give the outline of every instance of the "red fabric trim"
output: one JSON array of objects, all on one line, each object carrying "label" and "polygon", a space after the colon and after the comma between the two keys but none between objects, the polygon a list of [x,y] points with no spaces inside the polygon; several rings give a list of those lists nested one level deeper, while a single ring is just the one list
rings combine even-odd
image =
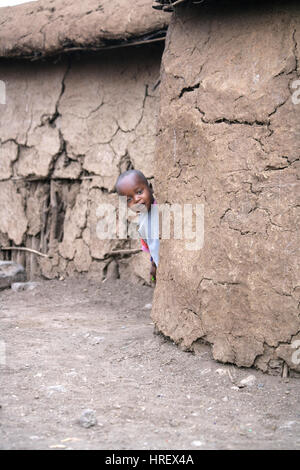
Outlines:
[{"label": "red fabric trim", "polygon": [[150,252],[149,248],[146,242],[142,239],[141,238],[142,249],[143,251]]}]

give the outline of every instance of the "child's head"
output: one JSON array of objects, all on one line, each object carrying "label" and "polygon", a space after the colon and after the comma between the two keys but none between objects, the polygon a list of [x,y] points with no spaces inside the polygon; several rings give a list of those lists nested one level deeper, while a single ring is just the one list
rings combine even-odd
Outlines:
[{"label": "child's head", "polygon": [[153,190],[151,184],[149,186],[147,179],[141,171],[137,170],[127,170],[119,176],[115,186],[118,194],[127,197],[127,204],[128,208],[133,208],[133,205],[140,204],[146,207],[147,211],[149,211],[154,200],[153,197]]}]

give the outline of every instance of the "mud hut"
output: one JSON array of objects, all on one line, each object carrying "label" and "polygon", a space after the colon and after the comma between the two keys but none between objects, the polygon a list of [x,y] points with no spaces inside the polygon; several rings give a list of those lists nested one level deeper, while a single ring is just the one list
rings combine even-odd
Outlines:
[{"label": "mud hut", "polygon": [[[138,242],[122,240],[98,240],[96,233],[96,208],[101,203],[118,204],[114,184],[120,172],[132,167],[140,168],[149,178],[153,177],[154,153],[161,55],[169,17],[152,9],[152,0],[139,0],[133,10],[130,0],[75,2],[71,0],[40,0],[36,2],[0,9],[0,81],[1,85],[0,116],[0,251],[2,259],[13,259],[25,264],[29,279],[41,275],[49,279],[84,272],[99,279],[117,275],[136,281],[148,278],[147,260],[139,253],[131,255],[131,250],[139,251]],[[129,250],[130,255],[111,255],[112,251]],[[21,251],[17,247],[25,247],[43,254]]]},{"label": "mud hut", "polygon": [[300,136],[299,101],[300,8],[297,2],[206,1],[202,3],[157,1],[155,5],[177,4],[172,14],[162,61],[160,92],[161,96],[155,173],[160,203],[179,204],[204,204],[204,246],[197,251],[185,250],[185,240],[162,240],[157,285],[155,290],[152,316],[159,331],[187,350],[196,350],[203,341],[211,346],[213,357],[221,362],[254,367],[276,374],[289,370],[294,374],[299,373],[300,301],[299,225],[300,221],[300,172],[299,149]]},{"label": "mud hut", "polygon": [[[112,185],[120,171],[132,167],[140,168],[150,178],[154,177],[157,197],[160,203],[202,205],[204,209],[204,243],[200,250],[186,250],[185,239],[162,240],[157,284],[154,294],[152,317],[158,330],[185,349],[196,351],[200,343],[210,344],[215,360],[247,367],[253,366],[275,374],[299,372],[300,353],[299,209],[300,205],[299,174],[299,37],[300,9],[296,2],[214,1],[159,0],[152,3],[147,0],[132,2],[126,0],[76,3],[58,0],[40,2],[1,10],[0,53],[0,107],[0,245],[8,248],[23,246],[42,252],[49,257],[39,257],[12,250],[2,251],[2,257],[11,257],[25,263],[28,272],[50,278],[84,272],[101,279],[118,271],[118,275],[137,280],[147,277],[147,261],[143,254],[117,258],[111,251],[137,248],[134,241],[100,240],[95,236],[96,208],[101,203],[118,204]],[[161,65],[162,45],[170,21]]]}]

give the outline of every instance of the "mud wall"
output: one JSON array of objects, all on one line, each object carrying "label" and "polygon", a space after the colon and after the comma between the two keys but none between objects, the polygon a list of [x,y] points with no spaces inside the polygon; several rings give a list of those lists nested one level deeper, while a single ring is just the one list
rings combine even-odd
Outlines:
[{"label": "mud wall", "polygon": [[51,278],[85,272],[100,279],[108,275],[120,275],[132,280],[148,279],[149,261],[141,252],[133,255],[109,256],[112,250],[140,248],[138,241],[114,240],[99,240],[96,234],[96,208],[102,203],[118,204],[114,184],[119,173],[131,167],[141,169],[149,178],[153,177],[153,168],[157,110],[158,106],[159,70],[162,50],[160,45],[137,49],[132,48],[122,52],[115,51],[91,57],[69,58],[57,63],[43,62],[2,62],[0,68],[0,78],[6,85],[6,104],[1,104],[0,125],[0,247],[25,246],[43,253],[49,257],[43,257],[19,251],[1,251],[1,258],[16,259],[25,265],[30,278],[41,275]]},{"label": "mud wall", "polygon": [[298,356],[292,346],[300,346],[295,341],[300,339],[300,267],[299,258],[300,178],[299,144],[300,140],[300,106],[295,99],[295,81],[299,79],[300,29],[300,9],[295,2],[286,2],[284,6],[263,2],[250,6],[245,2],[218,2],[218,7],[183,6],[175,11],[169,28],[162,66],[161,103],[155,177],[158,182],[158,198],[161,203],[204,204],[204,245],[200,251],[186,251],[184,240],[162,240],[157,285],[155,292],[152,316],[158,329],[185,349],[196,350],[200,342],[211,344],[213,357],[218,361],[256,367],[276,374],[281,372],[285,362],[292,371],[300,371]]}]

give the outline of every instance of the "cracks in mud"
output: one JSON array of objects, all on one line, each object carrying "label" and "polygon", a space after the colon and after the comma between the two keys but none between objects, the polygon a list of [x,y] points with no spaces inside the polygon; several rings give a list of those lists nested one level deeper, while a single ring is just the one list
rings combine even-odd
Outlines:
[{"label": "cracks in mud", "polygon": [[[18,161],[22,151],[26,151],[28,159],[26,170],[18,173],[28,176],[17,176],[18,166],[11,170],[14,175],[7,180],[15,180],[21,189],[23,208],[29,224],[31,223],[27,213],[27,198],[38,200],[41,222],[41,231],[32,236],[25,233],[22,241],[22,245],[30,246],[31,240],[39,245],[34,247],[45,253],[53,255],[53,261],[47,261],[49,266],[41,268],[42,272],[61,273],[68,272],[69,258],[62,256],[57,248],[64,238],[66,211],[70,204],[75,205],[76,195],[80,192],[81,180],[90,179],[89,191],[95,187],[105,194],[112,194],[116,191],[95,178],[96,174],[81,167],[81,171],[78,177],[65,177],[57,175],[64,174],[73,174],[73,172],[62,173],[60,169],[75,161],[83,162],[83,158],[87,155],[73,155],[74,145],[60,124],[60,118],[63,118],[64,110],[61,105],[64,93],[69,85],[68,75],[71,70],[71,60],[60,71],[61,75],[52,104],[44,108],[45,112],[37,115],[35,108],[32,112],[27,131],[22,142],[21,137],[10,138],[0,144],[11,142],[12,149],[9,149],[12,167]],[[157,99],[153,92],[158,89],[159,81],[157,79],[153,88],[148,82],[141,85],[139,97],[135,104],[136,114],[134,121],[125,122],[117,125],[117,129],[106,143],[111,146],[115,157],[113,164],[119,173],[134,167],[134,161],[128,150],[139,135],[143,135],[144,129],[144,119],[148,119],[149,113],[148,100]],[[39,151],[39,140],[35,136],[44,134],[53,136],[53,151],[43,143],[43,150],[48,151],[51,159],[47,173],[43,176],[35,165],[30,165],[30,155],[35,158],[35,153]],[[89,212],[87,211],[84,224],[77,238],[87,245],[88,240],[83,233],[88,223]],[[92,114],[97,112],[104,103],[92,103],[93,108],[88,117],[95,120],[96,116]],[[118,132],[125,133],[123,137],[118,136],[113,149],[112,142]],[[124,143],[119,151],[116,146],[121,139]],[[93,263],[99,258],[91,256]],[[105,260],[110,262],[113,257],[109,257]],[[131,133],[131,137],[127,138],[125,134]],[[31,261],[26,258],[25,264]],[[125,256],[130,257],[131,253]],[[16,145],[16,150],[12,144]],[[120,247],[123,248],[123,242]]]},{"label": "cracks in mud", "polygon": [[[219,221],[212,226],[218,229],[221,223],[230,223],[230,229],[237,232],[228,231],[228,238],[241,239],[241,247],[243,242],[245,246],[257,245],[261,251],[265,247],[274,249],[274,257],[286,247],[290,246],[290,253],[286,258],[291,260],[291,273],[295,268],[293,256],[295,256],[297,227],[294,220],[290,223],[290,214],[281,218],[278,213],[283,204],[288,211],[292,208],[291,217],[298,206],[292,193],[292,189],[299,181],[299,176],[295,175],[297,172],[300,158],[299,153],[286,143],[284,134],[290,124],[292,138],[296,139],[296,122],[285,122],[289,110],[292,90],[291,82],[299,77],[299,47],[297,43],[296,29],[293,33],[293,44],[291,44],[291,31],[287,31],[288,39],[289,55],[281,62],[276,63],[276,70],[268,81],[267,90],[263,90],[263,84],[259,90],[262,94],[268,92],[272,95],[268,100],[266,96],[261,99],[259,93],[247,96],[235,105],[234,100],[229,103],[233,109],[226,106],[214,109],[215,98],[211,89],[207,87],[206,92],[212,94],[205,100],[205,92],[201,80],[205,77],[180,71],[185,69],[180,62],[179,52],[172,57],[165,59],[166,68],[163,86],[168,99],[168,104],[173,107],[168,111],[165,98],[164,104],[163,124],[169,133],[162,129],[162,135],[168,135],[170,146],[172,133],[179,128],[182,134],[182,128],[196,125],[195,142],[191,142],[191,148],[202,145],[202,140],[206,138],[213,151],[218,152],[218,158],[211,157],[211,172],[206,172],[207,184],[214,175],[213,164],[217,162],[216,175],[224,163],[226,171],[230,168],[243,167],[240,174],[226,182],[225,188],[220,189],[220,200],[222,194],[230,200],[222,203]],[[291,284],[280,283],[286,273],[279,273],[278,279],[273,280],[272,275],[276,277],[280,268],[276,265],[276,272],[271,274],[270,279],[263,279],[264,285],[268,285],[270,298],[281,296],[282,305],[286,305],[287,309],[291,305],[297,319],[300,306],[298,290],[291,290]],[[239,286],[239,282],[228,283],[223,279],[219,282],[214,280],[215,274],[212,279],[204,276],[201,280],[197,279],[200,300],[203,289],[212,292],[218,288],[242,290],[244,286]],[[265,355],[264,359],[268,359],[268,354],[256,352],[262,350],[263,339],[260,335],[259,330],[253,327],[253,331],[249,332],[249,338],[253,337],[254,347],[252,365],[256,366],[256,360]],[[173,168],[171,177],[175,183],[181,178],[180,183],[185,183],[182,168],[176,168],[177,160],[176,153],[163,146],[160,147],[167,150],[169,162]],[[282,172],[282,178],[287,172],[286,186],[291,185],[280,202],[275,199],[279,193],[280,200],[280,189],[277,193],[275,189],[280,175],[272,172]],[[241,356],[239,340],[233,332],[229,337],[232,351],[233,363],[239,361]],[[240,138],[245,138],[245,144],[233,145],[231,149],[232,154],[221,155],[222,150],[230,139],[232,134],[233,143]],[[248,183],[232,202],[230,193],[235,191],[226,191],[226,186],[233,190],[242,183]],[[202,310],[196,308],[188,302],[188,311],[192,314],[202,317]],[[255,285],[256,279],[249,281],[249,290],[260,286]],[[251,199],[251,204],[245,203],[242,214],[237,213],[241,210],[241,204],[246,200]],[[227,88],[224,93],[224,100],[231,98],[231,88],[227,95]],[[261,308],[270,322],[276,321],[272,318],[268,318],[268,309]],[[267,342],[272,345],[272,332],[267,335]],[[241,150],[240,160],[236,166],[236,154]],[[180,142],[176,147],[181,151],[186,147]],[[187,341],[188,332],[178,342]],[[217,140],[215,148],[211,143],[213,136]],[[181,285],[179,281],[175,279],[172,287]],[[241,219],[232,218],[232,214],[242,215]],[[233,279],[244,280],[243,276],[237,275]],[[250,156],[244,155],[250,147]],[[275,338],[280,338],[284,335],[278,334]],[[199,142],[197,142],[197,132],[199,132]],[[196,66],[190,61],[191,68]],[[213,129],[212,125],[221,125]],[[270,268],[274,260],[270,259]],[[176,112],[181,117],[177,120]],[[201,274],[212,274],[207,271]],[[218,204],[215,197],[213,203]],[[291,327],[286,335],[290,335]],[[274,357],[276,357],[275,350],[273,346]],[[176,68],[179,75],[175,76]],[[228,160],[233,155],[232,162]],[[242,162],[245,157],[246,165]],[[213,300],[210,304],[215,307]],[[176,325],[180,325],[180,318]],[[186,58],[187,53],[184,49],[184,53]],[[223,131],[226,136],[223,140]],[[281,138],[284,143],[281,147]],[[167,48],[166,55],[170,52]],[[216,88],[215,93],[220,93]],[[260,266],[263,271],[265,266]],[[236,92],[236,96],[242,93]],[[290,240],[286,241],[287,235]],[[293,49],[295,58],[293,60]],[[297,274],[294,270],[293,276]],[[195,108],[199,113],[198,117]],[[291,196],[289,201],[289,192]]]},{"label": "cracks in mud", "polygon": [[242,282],[228,281],[218,281],[214,280],[211,278],[203,277],[199,282],[197,286],[197,290],[198,289],[200,288],[203,281],[207,281],[211,282],[215,285],[227,286],[236,285],[243,285],[243,283]]},{"label": "cracks in mud", "polygon": [[264,169],[264,171],[280,171],[285,170],[285,169],[290,167],[297,162],[299,162],[300,158],[300,157],[292,161],[289,160],[287,156],[280,156],[280,158],[282,158],[286,160],[287,164],[279,167],[277,166],[271,165],[267,165]]},{"label": "cracks in mud", "polygon": [[[234,125],[257,126],[263,127],[264,125],[269,131],[269,137],[273,134],[273,130],[271,128],[271,120],[280,108],[284,106],[288,101],[291,97],[290,83],[288,83],[288,91],[287,96],[279,103],[275,106],[273,110],[269,112],[266,119],[262,120],[256,119],[251,120],[232,119],[225,116],[215,119],[207,119],[206,114],[199,106],[195,106],[195,109],[200,113],[201,117],[201,121],[205,124],[221,124]],[[295,59],[295,65],[290,71],[283,70],[272,78],[275,78],[281,75],[286,75],[287,77],[293,73],[296,73],[299,77],[298,69],[299,71],[298,49],[298,45],[296,39],[296,29],[294,29],[292,35],[294,57]],[[170,99],[171,102],[176,99],[180,99],[185,93],[189,92],[193,92],[200,88],[201,82],[199,80],[196,84],[184,86],[176,97]],[[263,145],[260,139],[255,139],[260,143],[262,150],[266,153]],[[236,101],[243,96],[239,96],[235,101]],[[181,77],[183,81],[185,81],[184,77]]]},{"label": "cracks in mud", "polygon": [[182,88],[182,89],[178,97],[180,99],[184,94],[185,93],[189,92],[193,92],[194,90],[199,88],[200,86],[200,82],[199,82],[194,85]]},{"label": "cracks in mud", "polygon": [[296,39],[296,30],[295,28],[292,35],[294,46],[294,54],[296,65],[295,70],[298,77],[299,77],[299,67],[298,50],[298,45]]},{"label": "cracks in mud", "polygon": [[[270,120],[263,121],[257,120],[249,121],[247,120],[231,119],[224,117],[213,120],[211,120],[205,119],[205,112],[201,110],[197,105],[195,108],[201,115],[201,121],[205,124],[212,124],[210,125],[218,124],[237,125],[241,125],[253,127],[255,126],[262,127],[268,127],[270,124]],[[277,108],[283,105],[285,103],[281,103],[275,110],[270,113],[270,115],[274,114],[277,110]],[[273,132],[272,129],[271,131],[270,129],[270,136]]]},{"label": "cracks in mud", "polygon": [[46,114],[41,115],[40,124],[36,127],[42,127],[46,125],[50,125],[52,127],[56,127],[55,122],[61,115],[59,112],[59,105],[62,97],[65,91],[65,80],[71,69],[71,62],[69,62],[63,75],[61,83],[61,89],[59,93],[59,95],[56,101],[54,113],[52,115]]}]

